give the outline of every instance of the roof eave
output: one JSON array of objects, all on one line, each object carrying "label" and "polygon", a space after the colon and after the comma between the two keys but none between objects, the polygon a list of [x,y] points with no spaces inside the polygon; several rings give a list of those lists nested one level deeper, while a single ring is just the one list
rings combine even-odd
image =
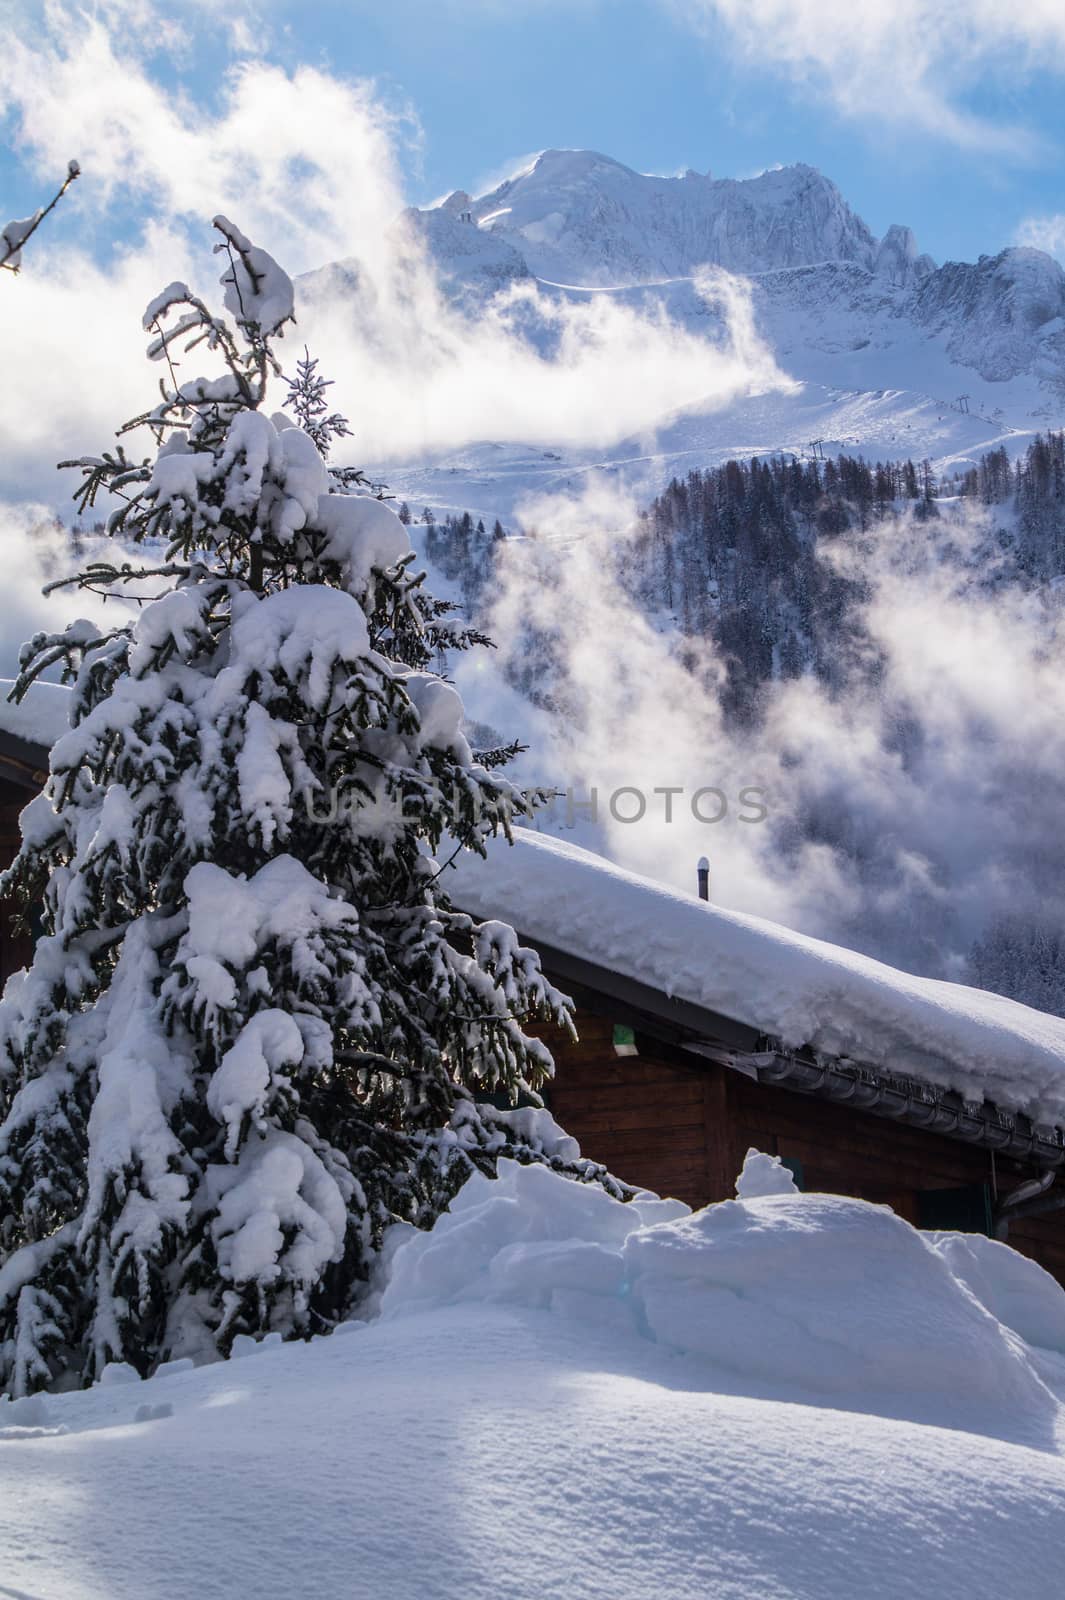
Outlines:
[{"label": "roof eave", "polygon": [[627,1021],[650,1036],[688,1050],[694,1058],[701,1054],[758,1082],[817,1097],[879,1117],[917,1127],[963,1143],[980,1146],[1012,1159],[1033,1162],[1044,1169],[1065,1167],[1065,1129],[1035,1123],[1022,1112],[1007,1110],[989,1101],[969,1102],[956,1092],[917,1078],[906,1078],[849,1059],[828,1057],[808,1049],[790,1052],[751,1025],[677,997],[537,939],[521,936],[539,952],[543,965],[552,978],[575,989],[578,1004],[605,999],[619,1004]]}]

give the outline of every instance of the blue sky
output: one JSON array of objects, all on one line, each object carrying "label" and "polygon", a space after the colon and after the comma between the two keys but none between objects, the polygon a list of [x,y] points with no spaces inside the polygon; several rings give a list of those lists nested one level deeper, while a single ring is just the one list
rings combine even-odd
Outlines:
[{"label": "blue sky", "polygon": [[301,41],[313,43],[336,68],[375,74],[396,99],[408,97],[425,131],[420,160],[409,165],[411,197],[423,203],[456,186],[469,187],[513,158],[547,145],[596,148],[642,171],[712,170],[716,176],[743,176],[776,164],[803,160],[827,172],[878,234],[894,221],[909,223],[936,258],[972,258],[1013,241],[1025,219],[1064,209],[1065,99],[1060,78],[1029,72],[996,83],[988,73],[967,99],[992,125],[1025,123],[1035,134],[1024,153],[963,147],[928,130],[871,119],[865,126],[837,110],[829,97],[751,63],[720,25],[701,35],[663,7],[640,0],[566,6],[430,7],[413,0],[391,0],[387,6],[329,4],[317,11],[311,36],[300,24]]},{"label": "blue sky", "polygon": [[[1065,2],[1031,0],[1023,16],[995,11],[988,0],[865,0],[859,33],[847,34],[859,9],[843,0],[679,0],[393,0],[320,0],[312,7],[273,0],[225,8],[230,31],[219,37],[220,8],[207,0],[185,6],[179,29],[165,25],[171,11],[148,0],[100,0],[90,10],[109,24],[117,53],[132,51],[167,91],[218,111],[226,101],[226,68],[248,52],[288,70],[307,63],[341,78],[373,78],[380,101],[402,116],[398,149],[406,198],[422,205],[454,187],[474,187],[530,152],[549,145],[595,147],[641,170],[669,172],[690,166],[722,176],[745,176],[777,163],[805,160],[829,174],[876,233],[894,221],[907,222],[936,259],[971,258],[1022,238],[1065,252],[1065,200],[1061,177],[1065,147]],[[32,143],[33,95],[25,83],[8,82],[7,142],[0,158],[0,206],[9,216],[32,205],[45,167]],[[33,42],[37,6],[4,0],[0,18]],[[120,197],[110,236],[123,234]]]}]

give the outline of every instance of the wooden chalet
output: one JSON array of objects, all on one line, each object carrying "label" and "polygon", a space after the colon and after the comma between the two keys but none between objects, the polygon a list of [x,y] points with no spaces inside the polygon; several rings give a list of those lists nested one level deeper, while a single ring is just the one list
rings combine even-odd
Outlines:
[{"label": "wooden chalet", "polygon": [[[556,1074],[546,1098],[558,1122],[595,1158],[627,1182],[699,1206],[733,1196],[736,1175],[750,1146],[780,1156],[802,1189],[842,1193],[889,1206],[918,1227],[980,1232],[1003,1239],[1041,1264],[1065,1285],[1065,1133],[1060,1126],[1038,1125],[1007,1105],[969,1099],[937,1081],[809,1048],[785,1048],[770,1032],[670,990],[669,984],[625,970],[626,964],[589,954],[560,905],[557,926],[523,926],[523,903],[512,893],[515,873],[503,884],[474,862],[452,887],[451,894],[478,916],[502,916],[538,951],[547,974],[575,1000],[578,1043],[554,1028],[541,1030],[555,1056]],[[18,847],[18,814],[46,779],[46,744],[0,729],[0,867],[9,865]],[[31,958],[31,938],[11,932],[10,906],[0,903],[0,981]],[[652,905],[645,938],[656,939]],[[1065,1049],[1062,1045],[1062,1083],[1065,1102]]]},{"label": "wooden chalet", "polygon": [[919,1228],[977,1232],[1002,1239],[1036,1260],[1065,1286],[1065,1176],[1055,1183],[1065,1166],[1065,1134],[1061,1128],[1036,1127],[1026,1118],[921,1082],[802,1051],[784,1052],[753,1028],[674,998],[540,943],[540,956],[548,974],[576,1003],[577,1044],[555,1029],[541,1030],[555,1057],[556,1075],[546,1097],[553,1115],[590,1156],[630,1183],[698,1206],[732,1197],[745,1154],[752,1147],[781,1157],[801,1189],[844,1194],[885,1205]]},{"label": "wooden chalet", "polygon": [[[732,1197],[745,1154],[752,1147],[780,1157],[801,1189],[839,1193],[886,1205],[917,1227],[981,1233],[1007,1241],[1065,1283],[1065,1130],[1037,1123],[1011,1105],[970,1098],[942,1084],[945,1074],[893,1070],[819,1048],[786,1048],[753,1020],[741,1020],[671,991],[667,982],[633,975],[631,928],[642,925],[647,951],[659,940],[654,887],[616,873],[622,897],[630,892],[626,928],[609,927],[610,899],[591,908],[597,948],[624,958],[607,959],[586,949],[588,918],[540,886],[530,898],[522,894],[522,876],[549,876],[557,843],[525,834],[520,849],[497,851],[481,888],[479,863],[466,868],[452,892],[475,916],[494,915],[514,924],[523,940],[537,948],[547,975],[575,1000],[578,1043],[555,1028],[541,1030],[555,1057],[556,1073],[546,1097],[556,1120],[579,1141],[583,1152],[628,1182],[698,1206]],[[985,995],[990,1004],[1043,1024],[1060,1047],[1061,1099],[1065,1105],[1065,1023]],[[581,899],[595,872],[615,877],[609,864],[569,846],[580,867],[568,892]]]}]

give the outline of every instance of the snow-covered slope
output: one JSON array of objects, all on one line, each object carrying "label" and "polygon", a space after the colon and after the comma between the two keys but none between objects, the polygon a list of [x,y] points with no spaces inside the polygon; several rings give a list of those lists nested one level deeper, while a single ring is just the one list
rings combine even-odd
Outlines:
[{"label": "snow-covered slope", "polygon": [[[575,447],[560,438],[548,445],[482,439],[420,457],[375,464],[374,470],[417,513],[427,504],[440,516],[468,509],[489,524],[498,515],[510,528],[522,525],[521,507],[530,496],[579,494],[599,482],[627,491],[644,507],[674,478],[693,470],[775,453],[809,454],[814,440],[828,458],[841,453],[881,460],[930,458],[935,473],[962,471],[1002,444],[1013,454],[1022,452],[1040,430],[1054,423],[1057,413],[1029,380],[1019,379],[993,387],[966,373],[970,410],[958,410],[946,397],[959,375],[938,351],[926,349],[910,328],[910,338],[877,353],[846,349],[799,356],[811,371],[825,376],[804,382],[796,392],[774,391],[743,396],[726,408],[691,404],[662,417],[657,426],[598,449]],[[908,386],[907,361],[916,347],[924,358],[927,390]],[[791,349],[801,338],[801,316],[816,320],[816,311],[809,307],[780,331]],[[868,381],[872,366],[889,375],[886,388]],[[1016,426],[998,412],[1007,406]]]},{"label": "snow-covered slope", "polygon": [[[502,235],[469,226],[450,202],[429,211],[408,214],[448,286],[471,286],[482,292],[491,292],[506,285],[532,276],[529,266],[520,251]],[[460,201],[469,198],[461,194]]]},{"label": "snow-covered slope", "polygon": [[919,1600],[991,1600],[1058,1593],[1065,1517],[1060,1395],[1065,1368],[1065,1297],[1052,1279],[1002,1245],[950,1236],[921,1236],[886,1210],[835,1197],[778,1195],[727,1203],[687,1217],[682,1206],[616,1202],[540,1170],[504,1166],[499,1182],[473,1178],[434,1231],[399,1243],[381,1317],[307,1344],[242,1346],[243,1359],[192,1370],[186,1364],[141,1384],[129,1369],[111,1369],[94,1390],[0,1405],[0,1589],[28,1600],[289,1600],[301,1594],[348,1600],[648,1600]]},{"label": "snow-covered slope", "polygon": [[1003,381],[1025,371],[1059,384],[1065,379],[1065,274],[1053,257],[1033,248],[1011,248],[993,257],[982,256],[977,264],[949,263],[922,282],[916,297],[917,320],[928,329],[945,337],[947,352],[960,364],[974,368],[987,381]]},{"label": "snow-covered slope", "polygon": [[449,893],[473,914],[510,921],[520,933],[748,1025],[793,1047],[806,1045],[941,1085],[978,1101],[985,1098],[1048,1123],[1065,1122],[1065,1021],[988,992],[902,972],[858,953],[805,936],[759,918],[713,906],[625,870],[577,846],[520,828],[511,847],[501,839],[490,844],[487,862],[468,854],[458,858],[448,873]]}]

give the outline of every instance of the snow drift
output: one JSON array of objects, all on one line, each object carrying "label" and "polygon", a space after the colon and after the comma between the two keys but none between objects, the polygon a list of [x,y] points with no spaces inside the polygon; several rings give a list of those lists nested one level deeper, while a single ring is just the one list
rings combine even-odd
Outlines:
[{"label": "snow drift", "polygon": [[[6,1586],[41,1600],[167,1600],[174,1595],[256,1595],[271,1600],[309,1592],[358,1600],[537,1600],[562,1592],[579,1600],[850,1600],[862,1593],[884,1600],[980,1600],[1058,1592],[1065,1521],[1065,1468],[1057,1441],[1058,1402],[1033,1369],[1054,1359],[1005,1329],[951,1268],[981,1256],[980,1296],[1001,1306],[1042,1305],[1042,1333],[1057,1339],[1065,1305],[1061,1289],[1006,1248],[956,1235],[921,1236],[880,1207],[782,1192],[722,1204],[697,1214],[645,1194],[626,1206],[539,1169],[503,1164],[500,1180],[472,1179],[431,1234],[395,1228],[382,1315],[304,1344],[239,1341],[240,1360],[199,1367],[177,1361],[143,1384],[129,1368],[111,1368],[92,1390],[0,1404],[0,1566]],[[782,1180],[767,1157],[749,1159],[740,1186],[746,1192]]]},{"label": "snow drift", "polygon": [[[746,1394],[763,1394],[1046,1443],[1057,1406],[1028,1357],[1023,1340],[994,1316],[988,1305],[1015,1305],[1040,1272],[1007,1249],[984,1260],[976,1293],[953,1271],[949,1244],[938,1247],[885,1207],[830,1194],[773,1193],[716,1204],[690,1215],[680,1203],[643,1195],[627,1206],[595,1189],[565,1182],[548,1169],[502,1161],[497,1181],[473,1176],[429,1235],[400,1230],[380,1313],[390,1319],[435,1305],[485,1301],[554,1311],[585,1326],[635,1334],[712,1367],[716,1384]],[[1029,1331],[1054,1332],[1044,1304],[1044,1319],[1021,1317]],[[1065,1296],[1056,1284],[1045,1295],[1065,1314]]]}]

